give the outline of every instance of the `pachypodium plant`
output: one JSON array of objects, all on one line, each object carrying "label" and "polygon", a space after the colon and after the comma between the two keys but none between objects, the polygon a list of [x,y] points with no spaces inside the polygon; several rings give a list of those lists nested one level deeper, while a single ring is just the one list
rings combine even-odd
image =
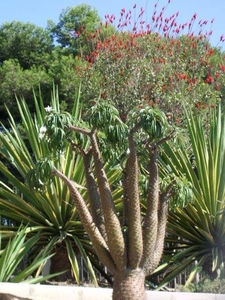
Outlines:
[{"label": "pachypodium plant", "polygon": [[[183,24],[178,23],[179,12],[167,17],[166,8],[170,1],[160,9],[155,5],[150,21],[143,7],[139,12],[135,4],[131,10],[121,9],[118,25],[114,15],[106,15],[106,22],[101,26],[104,28],[110,25],[117,26],[117,31],[105,39],[101,39],[99,28],[94,36],[86,38],[92,40],[95,47],[88,56],[80,58],[86,60],[86,70],[76,67],[77,71],[80,75],[86,88],[84,94],[86,99],[91,99],[98,96],[100,92],[102,98],[113,101],[115,105],[120,111],[121,115],[126,116],[130,109],[139,104],[148,103],[152,105],[156,105],[165,112],[169,114],[178,124],[183,114],[180,104],[203,106],[210,106],[220,101],[224,93],[223,88],[225,77],[225,58],[218,48],[213,48],[210,44],[213,21],[197,21],[197,13],[193,14],[191,20]],[[221,43],[225,38],[221,36]]]},{"label": "pachypodium plant", "polygon": [[[148,106],[131,111],[125,123],[120,117],[117,109],[109,103],[102,100],[98,100],[84,116],[85,122],[74,122],[66,116],[59,115],[53,109],[47,116],[43,125],[46,130],[41,132],[43,138],[48,144],[49,152],[48,159],[37,162],[36,167],[28,174],[27,183],[31,187],[38,187],[52,178],[57,177],[68,187],[84,227],[101,262],[106,266],[113,277],[113,300],[126,300],[145,299],[145,276],[152,273],[159,263],[163,250],[169,200],[175,193],[175,183],[173,179],[165,188],[160,189],[158,165],[158,158],[160,145],[171,137],[172,132],[165,114],[155,108]],[[60,168],[51,158],[51,151],[63,151],[63,143],[69,143],[74,151],[80,153],[83,158],[83,164],[86,180],[86,187],[89,198],[88,202],[84,199],[77,184],[70,178],[66,176]],[[123,203],[123,217],[121,217],[113,198],[115,186],[110,185],[105,169],[105,158],[110,161],[116,151],[118,158],[121,153],[120,165],[121,175],[120,183],[123,192],[121,196]],[[148,178],[147,196],[144,200],[146,207],[146,215],[141,214],[140,177],[142,167],[146,171]],[[89,146],[84,146],[82,137],[88,138]]]}]

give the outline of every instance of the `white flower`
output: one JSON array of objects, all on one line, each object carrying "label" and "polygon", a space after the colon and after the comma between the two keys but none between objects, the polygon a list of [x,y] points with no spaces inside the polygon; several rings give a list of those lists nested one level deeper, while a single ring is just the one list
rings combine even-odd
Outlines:
[{"label": "white flower", "polygon": [[126,152],[127,155],[131,154],[130,153],[130,149],[128,148]]},{"label": "white flower", "polygon": [[39,138],[42,139],[45,137],[45,133],[39,133]]},{"label": "white flower", "polygon": [[40,129],[40,133],[46,133],[47,129],[46,126],[41,126]]},{"label": "white flower", "polygon": [[46,108],[45,106],[45,111],[49,113],[50,112],[52,111],[52,107],[48,106]]},{"label": "white flower", "polygon": [[47,130],[46,126],[41,126],[39,132],[39,138],[42,139],[44,138]]}]

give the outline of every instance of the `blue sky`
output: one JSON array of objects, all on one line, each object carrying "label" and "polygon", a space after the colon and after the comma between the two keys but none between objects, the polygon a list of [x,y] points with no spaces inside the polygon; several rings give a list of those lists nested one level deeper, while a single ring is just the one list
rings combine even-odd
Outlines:
[{"label": "blue sky", "polygon": [[[131,9],[136,2],[139,9],[142,7],[146,8],[150,19],[153,11],[154,5],[158,0],[131,0],[82,0],[84,1],[76,0],[0,0],[0,24],[9,21],[18,20],[24,22],[30,22],[42,27],[46,27],[48,20],[58,21],[58,18],[62,10],[67,7],[72,7],[84,3],[88,4],[96,8],[100,16],[104,19],[105,14],[114,14],[118,16],[122,8]],[[194,13],[197,13],[197,20],[208,20],[210,21],[215,18],[212,29],[213,30],[213,34],[210,40],[214,46],[221,46],[224,51],[225,49],[225,43],[218,43],[221,35],[225,33],[225,19],[224,15],[225,7],[225,0],[171,0],[171,1],[166,10],[166,15],[169,16],[178,11],[179,11],[179,16],[178,20],[180,24],[190,20]],[[159,0],[158,8],[160,8],[167,4],[168,0]]]}]

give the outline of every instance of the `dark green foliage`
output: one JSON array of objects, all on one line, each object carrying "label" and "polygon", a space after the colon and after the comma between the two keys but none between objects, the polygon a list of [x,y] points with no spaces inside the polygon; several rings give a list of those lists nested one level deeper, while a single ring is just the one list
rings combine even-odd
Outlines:
[{"label": "dark green foliage", "polygon": [[83,54],[89,52],[88,43],[85,37],[87,33],[94,33],[100,22],[100,18],[96,10],[91,8],[91,6],[85,4],[81,4],[72,8],[69,7],[63,10],[59,17],[59,21],[56,25],[51,21],[48,22],[48,26],[51,32],[51,34],[63,50],[64,54],[74,54],[72,55]]},{"label": "dark green foliage", "polygon": [[22,97],[26,97],[28,105],[33,112],[33,91],[38,92],[40,85],[44,95],[49,98],[50,96],[49,88],[52,86],[52,79],[46,72],[43,68],[33,65],[31,68],[24,70],[19,63],[18,59],[9,59],[5,60],[0,68],[0,110],[1,120],[5,122],[7,115],[5,107],[6,105],[14,116],[15,120],[19,122],[19,117],[18,110],[16,107],[16,96],[19,100]]},{"label": "dark green foliage", "polygon": [[50,35],[48,30],[42,28],[30,23],[24,23],[16,21],[10,22],[12,23],[7,22],[2,24],[0,28],[0,62],[1,64],[5,61],[9,59],[17,59],[21,67],[25,69],[28,69],[35,65],[36,66],[42,65],[43,66],[48,66],[48,56],[50,55],[53,48],[53,41]]}]

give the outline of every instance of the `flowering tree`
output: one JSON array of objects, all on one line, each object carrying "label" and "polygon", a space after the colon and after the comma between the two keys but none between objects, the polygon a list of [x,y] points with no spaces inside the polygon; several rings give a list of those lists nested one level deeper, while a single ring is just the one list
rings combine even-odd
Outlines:
[{"label": "flowering tree", "polygon": [[[85,70],[77,69],[85,85],[84,99],[92,99],[98,97],[113,101],[123,117],[127,116],[128,111],[138,103],[142,104],[157,105],[179,122],[182,115],[181,103],[203,108],[209,105],[213,105],[221,100],[224,92],[223,88],[225,77],[225,57],[220,53],[219,49],[215,49],[210,46],[209,39],[212,34],[211,28],[213,21],[199,21],[196,28],[197,17],[195,13],[191,20],[183,24],[178,24],[177,19],[179,12],[167,17],[165,5],[158,13],[156,3],[150,24],[146,22],[144,8],[138,12],[135,4],[132,11],[122,9],[117,32],[106,39],[102,40],[98,31],[92,38],[95,48],[89,55],[81,58],[87,61]],[[115,16],[106,15],[106,21],[102,28],[115,24]],[[222,43],[225,36],[221,36]]]},{"label": "flowering tree", "polygon": [[[111,105],[104,101],[99,101],[91,107],[86,116],[86,122],[79,122],[67,114],[59,114],[55,111],[48,108],[49,113],[46,117],[45,122],[40,132],[40,137],[46,140],[50,152],[45,159],[37,163],[35,167],[28,175],[27,181],[30,186],[37,188],[47,182],[53,177],[59,177],[69,189],[82,222],[91,240],[97,255],[113,276],[114,280],[113,291],[113,299],[145,299],[144,283],[146,275],[152,273],[158,264],[162,255],[167,217],[169,200],[175,193],[174,181],[171,179],[167,186],[159,186],[158,157],[160,145],[171,137],[171,131],[165,115],[157,109],[147,106],[141,109],[131,111],[125,124],[120,118],[118,111]],[[62,152],[66,143],[70,144],[71,148],[83,156],[83,164],[86,180],[86,187],[88,195],[88,201],[86,201],[77,184],[63,173],[56,161],[51,160],[51,152],[55,149]],[[101,151],[103,143],[109,149],[114,148],[120,158],[120,174],[118,184],[122,189],[121,200],[123,204],[123,216],[122,219],[112,197],[116,186],[111,186],[105,171],[104,150],[102,156]],[[141,216],[141,185],[140,180],[141,170],[145,170],[148,180],[146,198],[142,200],[146,207],[146,216]],[[83,141],[89,139],[89,146],[86,147]],[[112,157],[108,149],[107,157]]]}]

